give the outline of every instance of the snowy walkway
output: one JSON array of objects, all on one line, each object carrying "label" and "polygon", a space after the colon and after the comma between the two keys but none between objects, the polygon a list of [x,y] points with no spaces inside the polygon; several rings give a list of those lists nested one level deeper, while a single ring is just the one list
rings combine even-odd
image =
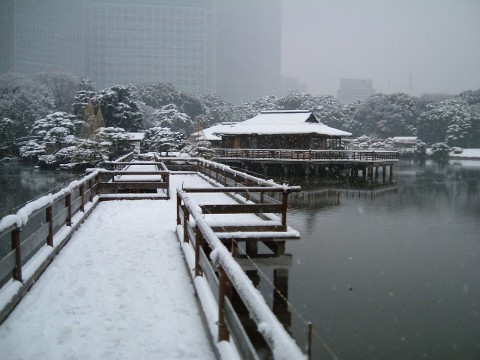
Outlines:
[{"label": "snowy walkway", "polygon": [[[170,201],[151,201],[147,200],[102,202],[80,228],[26,296],[0,328],[0,358],[5,359],[210,359],[214,357],[201,317],[192,286],[175,233],[176,201],[174,195]],[[186,186],[203,186],[207,183],[196,175],[184,176],[172,176],[171,193],[184,182]]]}]

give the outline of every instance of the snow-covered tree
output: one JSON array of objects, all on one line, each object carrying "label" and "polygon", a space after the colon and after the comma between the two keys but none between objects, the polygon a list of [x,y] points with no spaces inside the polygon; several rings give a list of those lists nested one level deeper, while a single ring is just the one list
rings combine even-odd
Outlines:
[{"label": "snow-covered tree", "polygon": [[357,134],[361,133],[383,138],[393,136],[398,136],[415,135],[416,131],[415,125],[416,119],[415,111],[416,107],[416,98],[410,96],[406,94],[400,93],[392,94],[388,95],[379,93],[372,96],[359,105],[354,115],[354,119],[361,129],[356,129]]},{"label": "snow-covered tree", "polygon": [[45,154],[45,143],[41,143],[36,141],[37,140],[30,140],[25,144],[21,146],[19,150],[19,154],[22,159],[22,160],[35,163],[38,159],[38,157]]},{"label": "snow-covered tree", "polygon": [[178,151],[184,147],[186,143],[186,139],[184,134],[180,132],[174,132],[168,128],[160,127],[155,127],[146,130],[144,139],[142,142],[142,147],[148,151],[160,152],[166,152],[168,156],[168,152]]},{"label": "snow-covered tree", "polygon": [[200,99],[195,96],[182,91],[177,91],[172,84],[160,82],[152,83],[139,84],[131,87],[132,94],[135,100],[156,109],[160,109],[164,106],[174,104],[180,112],[185,113],[192,119],[204,114],[204,108]]},{"label": "snow-covered tree", "polygon": [[128,141],[129,137],[125,130],[121,128],[109,127],[102,127],[95,131],[94,135],[94,139],[99,142],[100,146],[103,148],[108,148],[110,153],[109,155],[120,155],[129,151],[133,148]]},{"label": "snow-covered tree", "polygon": [[432,153],[432,158],[436,161],[440,163],[444,163],[448,162],[449,157],[449,153],[450,153],[452,149],[446,144],[442,142],[438,143],[436,143],[432,145],[431,149]]},{"label": "snow-covered tree", "polygon": [[14,142],[14,124],[12,120],[8,118],[2,117],[4,118],[0,118],[0,149],[5,149],[10,147],[13,146]]},{"label": "snow-covered tree", "polygon": [[421,139],[429,144],[446,142],[450,145],[467,147],[471,144],[474,134],[472,131],[472,124],[475,120],[475,117],[467,103],[459,99],[453,99],[427,105],[427,110],[422,113],[418,121],[418,135]]},{"label": "snow-covered tree", "polygon": [[207,94],[199,96],[199,99],[202,104],[204,111],[204,115],[200,116],[202,127],[206,128],[218,123],[229,121],[233,121],[233,105],[224,99],[220,96],[216,94]]},{"label": "snow-covered tree", "polygon": [[164,105],[161,109],[155,111],[152,118],[152,121],[155,127],[160,127],[167,128],[173,131],[178,131],[182,132],[187,135],[191,133],[194,127],[194,123],[190,117],[185,113],[180,112],[175,104]]},{"label": "snow-covered tree", "polygon": [[127,131],[137,131],[142,128],[142,114],[132,96],[128,87],[122,86],[116,86],[102,91],[93,96],[92,101],[96,110],[100,108],[104,118],[107,127],[117,127],[125,129]]},{"label": "snow-covered tree", "polygon": [[80,80],[71,74],[58,72],[52,72],[50,73],[44,73],[38,74],[34,77],[34,81],[46,86],[53,95],[55,111],[72,112],[72,105],[75,101],[75,97],[79,89]]},{"label": "snow-covered tree", "polygon": [[9,73],[0,75],[0,118],[8,118],[13,121],[13,129],[15,137],[20,137],[28,134],[34,121],[52,112],[54,108],[53,96],[50,91],[46,87],[31,80],[22,75]]},{"label": "snow-covered tree", "polygon": [[60,145],[65,144],[71,144],[75,142],[75,135],[77,132],[80,124],[75,116],[64,112],[56,112],[47,116],[34,122],[31,132],[32,135],[40,136],[43,142],[53,142]]}]

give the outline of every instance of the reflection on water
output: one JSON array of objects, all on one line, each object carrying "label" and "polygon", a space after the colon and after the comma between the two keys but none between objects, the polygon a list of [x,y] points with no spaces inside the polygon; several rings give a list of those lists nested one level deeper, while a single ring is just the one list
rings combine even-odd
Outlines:
[{"label": "reflection on water", "polygon": [[[302,234],[301,241],[288,243],[287,249],[293,256],[293,265],[290,271],[289,296],[293,305],[313,323],[317,336],[314,349],[314,358],[332,358],[320,344],[319,335],[340,359],[480,359],[480,218],[480,163],[464,166],[456,163],[443,168],[431,164],[421,167],[404,161],[396,166],[395,185],[379,192],[375,189],[367,190],[323,189],[319,186],[293,198],[288,223]],[[305,344],[307,338],[305,325],[294,316],[292,320],[292,331],[301,345]]]},{"label": "reflection on water", "polygon": [[48,171],[37,169],[31,166],[27,166],[18,164],[11,164],[7,165],[0,165],[0,218],[15,211],[18,207],[25,205],[25,203],[66,184],[70,181],[78,176],[77,174],[55,171]]}]

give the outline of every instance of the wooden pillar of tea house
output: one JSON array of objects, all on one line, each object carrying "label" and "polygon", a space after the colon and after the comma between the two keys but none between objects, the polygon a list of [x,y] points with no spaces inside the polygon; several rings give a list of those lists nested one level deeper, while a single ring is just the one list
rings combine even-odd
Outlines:
[{"label": "wooden pillar of tea house", "polygon": [[314,165],[314,174],[317,178],[319,174],[319,167],[318,165]]},{"label": "wooden pillar of tea house", "polygon": [[362,170],[363,172],[363,176],[365,181],[367,181],[368,177],[367,172],[368,169],[365,165],[365,168],[364,166]]},{"label": "wooden pillar of tea house", "polygon": [[305,166],[305,178],[308,179],[310,178],[310,170],[311,172],[310,165],[308,164],[306,165]]},{"label": "wooden pillar of tea house", "polygon": [[290,333],[291,323],[291,314],[289,310],[287,301],[288,299],[288,287],[289,269],[274,269],[274,280],[273,299],[273,304],[272,308],[273,312],[279,320]]},{"label": "wooden pillar of tea house", "polygon": [[288,177],[289,172],[289,168],[288,165],[282,165],[283,169],[284,177]]},{"label": "wooden pillar of tea house", "polygon": [[375,168],[375,182],[379,181],[378,180],[379,174],[379,168],[377,165]]},{"label": "wooden pillar of tea house", "polygon": [[383,182],[384,184],[386,181],[386,166],[383,166],[382,172]]},{"label": "wooden pillar of tea house", "polygon": [[258,241],[256,240],[251,240],[251,239],[246,241],[246,252],[248,256],[253,257],[257,256],[258,254]]},{"label": "wooden pillar of tea house", "polygon": [[390,172],[389,176],[390,174],[389,179],[390,177],[389,181],[392,182],[393,182],[393,165],[390,165]]},{"label": "wooden pillar of tea house", "polygon": [[268,175],[268,165],[265,163],[263,163],[262,166],[262,170],[264,175]]}]

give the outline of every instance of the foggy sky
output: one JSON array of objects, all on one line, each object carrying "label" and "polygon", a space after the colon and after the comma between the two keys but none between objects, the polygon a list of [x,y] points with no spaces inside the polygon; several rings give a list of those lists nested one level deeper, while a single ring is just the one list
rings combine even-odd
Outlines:
[{"label": "foggy sky", "polygon": [[309,93],[336,95],[341,78],[364,78],[373,79],[374,88],[379,92],[389,93],[398,92],[409,92],[409,76],[412,80],[412,96],[428,92],[443,92],[455,94],[465,90],[480,88],[480,0],[283,0],[282,35],[282,75],[296,77],[302,82],[307,84]]}]

